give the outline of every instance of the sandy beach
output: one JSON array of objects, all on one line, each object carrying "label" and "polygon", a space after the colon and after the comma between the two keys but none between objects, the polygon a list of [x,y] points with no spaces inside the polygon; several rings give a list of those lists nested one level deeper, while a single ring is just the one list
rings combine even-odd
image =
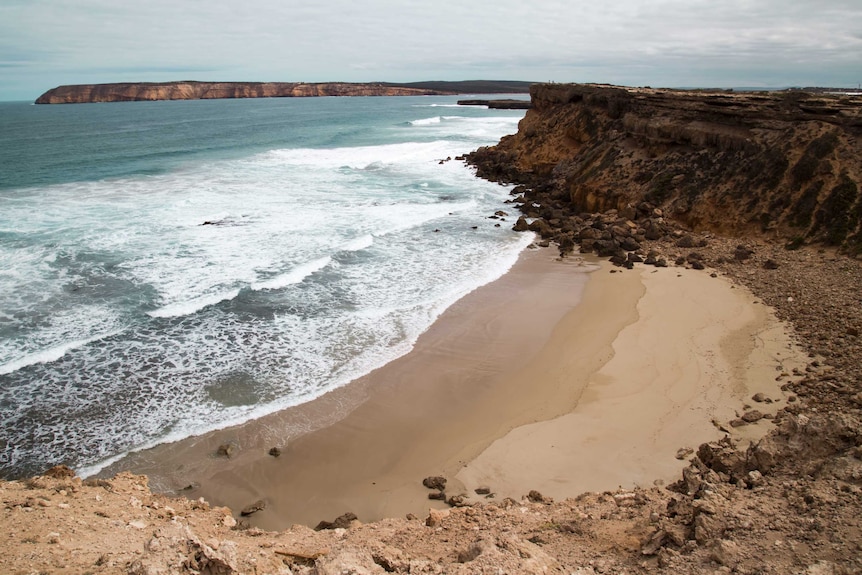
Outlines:
[{"label": "sandy beach", "polygon": [[[430,474],[448,477],[448,494],[473,493],[473,488],[487,484],[497,497],[520,497],[534,489],[556,498],[675,479],[686,462],[676,459],[677,451],[724,435],[712,422],[726,422],[740,415],[753,394],[760,391],[775,402],[756,406],[762,411],[774,411],[783,404],[775,375],[804,363],[780,322],[746,290],[707,273],[678,268],[618,270],[608,264],[574,257],[559,262],[553,250],[527,250],[508,274],[457,302],[419,339],[413,351],[349,385],[309,403],[238,426],[135,454],[101,472],[106,477],[124,469],[148,475],[154,488],[231,507],[236,512],[254,501],[264,500],[266,507],[249,518],[252,525],[279,530],[297,522],[312,525],[351,510],[362,522],[414,513],[420,517],[442,502],[429,501],[421,480]],[[739,437],[755,436],[769,429],[767,420],[733,430]],[[236,447],[230,459],[213,455],[226,442]],[[270,447],[280,447],[280,458],[267,455]]]}]

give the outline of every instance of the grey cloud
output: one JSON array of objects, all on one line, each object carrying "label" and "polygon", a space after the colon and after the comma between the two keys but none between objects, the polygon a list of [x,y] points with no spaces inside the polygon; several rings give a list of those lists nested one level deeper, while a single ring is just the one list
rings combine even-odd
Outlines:
[{"label": "grey cloud", "polygon": [[177,74],[199,75],[199,79],[340,80],[421,80],[429,77],[464,78],[472,75],[561,81],[584,80],[639,84],[690,85],[693,79],[713,85],[764,78],[783,83],[806,83],[806,78],[828,78],[856,85],[862,53],[862,13],[857,0],[776,0],[711,2],[675,0],[652,2],[620,0],[612,4],[548,0],[489,0],[425,2],[414,0],[372,0],[362,3],[333,0],[301,3],[295,0],[248,0],[242,4],[229,0],[153,0],[133,4],[111,0],[6,0],[0,8],[0,61],[8,64],[3,75],[14,74],[15,63],[26,63],[31,79],[41,75],[47,85],[59,69],[79,71],[79,82],[91,81],[91,76],[125,78],[138,74],[151,79],[169,79]]}]

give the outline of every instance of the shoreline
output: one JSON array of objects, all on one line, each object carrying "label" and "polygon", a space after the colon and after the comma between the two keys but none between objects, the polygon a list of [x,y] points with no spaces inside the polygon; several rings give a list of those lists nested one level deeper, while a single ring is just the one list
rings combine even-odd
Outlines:
[{"label": "shoreline", "polygon": [[[686,464],[675,457],[677,450],[722,436],[709,420],[728,421],[755,391],[780,398],[773,374],[766,389],[753,389],[746,381],[776,367],[768,358],[793,353],[785,330],[745,289],[693,270],[640,268],[616,274],[606,262],[586,265],[579,257],[558,262],[548,250],[525,250],[509,273],[457,301],[422,335],[410,353],[345,386],[311,402],[238,426],[139,452],[100,472],[103,477],[125,470],[149,476],[153,488],[230,507],[235,513],[261,499],[267,506],[247,519],[252,525],[266,529],[284,529],[295,523],[310,525],[352,511],[363,521],[427,512],[428,507],[446,507],[442,502],[428,500],[421,478],[434,474],[449,478],[448,495],[471,493],[470,502],[482,500],[471,492],[486,484],[497,496],[519,498],[533,489],[554,497],[574,497],[582,492],[671,480]],[[676,344],[701,338],[700,351],[707,351],[706,366],[684,362]],[[658,390],[636,381],[645,368],[638,358],[653,358],[669,367],[651,380]],[[729,376],[727,354],[746,359],[759,344],[761,353],[753,368]],[[691,302],[667,324],[681,326],[670,334],[660,318],[682,293],[691,293]],[[685,396],[658,419],[642,441],[646,425],[673,394]],[[230,459],[213,455],[226,442],[237,449]],[[775,331],[770,345],[755,342],[768,326]],[[763,422],[739,431],[766,433]],[[693,372],[699,384],[693,390],[685,385]],[[266,454],[272,446],[282,449],[278,459]],[[613,392],[612,380],[621,382],[623,392]],[[722,389],[722,378],[733,382],[734,389]],[[589,482],[577,470],[590,468]],[[643,339],[653,344],[644,356]]]},{"label": "shoreline", "polygon": [[[495,392],[488,380],[513,371],[536,353],[559,318],[577,305],[588,276],[584,270],[596,268],[577,257],[558,262],[555,249],[525,250],[507,274],[471,292],[448,308],[417,341],[411,352],[346,385],[309,402],[236,426],[133,453],[99,471],[97,477],[109,477],[123,470],[147,475],[154,490],[194,498],[203,497],[212,504],[229,506],[237,512],[256,499],[267,499],[268,508],[252,517],[252,524],[268,528],[284,528],[293,523],[316,524],[321,518],[348,510],[334,498],[320,508],[303,501],[300,510],[284,511],[291,487],[276,479],[293,466],[306,470],[304,479],[291,474],[291,481],[304,483],[306,490],[320,491],[322,476],[329,476],[331,493],[343,491],[351,481],[334,477],[350,454],[345,446],[360,433],[374,435],[373,422],[382,410],[389,410],[386,423],[397,423],[412,408],[416,422],[435,426],[463,417],[468,403]],[[389,482],[368,481],[374,496],[389,501],[381,506],[368,505],[369,494],[360,489],[355,498],[361,508],[350,509],[364,520],[404,513],[389,510],[402,496],[421,503],[412,507],[421,513],[427,510],[427,492],[421,485],[422,476],[443,472],[432,464],[427,471],[412,470],[396,488]],[[392,442],[390,460],[400,459],[407,437],[400,435]],[[230,459],[214,456],[220,445],[230,444],[236,449]],[[430,434],[413,425],[413,436],[425,434],[425,444],[440,443]],[[491,413],[479,427],[482,436],[495,417]],[[382,430],[376,440],[386,444],[392,431]],[[271,447],[279,447],[283,453],[276,459],[267,454]],[[378,465],[393,466],[379,455],[375,458]],[[356,459],[365,460],[368,450],[363,447]],[[429,423],[431,406],[439,421]],[[479,441],[488,444],[503,432]],[[343,443],[333,439],[340,434],[348,437]],[[281,512],[289,519],[275,522]],[[368,472],[371,465],[358,463]]]}]

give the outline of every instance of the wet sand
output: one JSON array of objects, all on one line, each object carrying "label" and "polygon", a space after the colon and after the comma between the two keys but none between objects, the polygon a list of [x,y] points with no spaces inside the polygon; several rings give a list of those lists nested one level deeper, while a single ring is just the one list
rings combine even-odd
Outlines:
[{"label": "wet sand", "polygon": [[[429,475],[444,475],[451,481],[447,491],[452,495],[487,483],[499,496],[521,497],[533,488],[558,497],[671,478],[684,465],[674,457],[678,448],[722,436],[709,420],[732,417],[755,390],[777,397],[775,369],[790,359],[789,341],[780,325],[747,291],[698,271],[646,268],[624,272],[574,258],[560,263],[552,250],[526,251],[508,274],[462,299],[446,311],[419,340],[411,352],[347,386],[308,403],[242,425],[135,454],[102,472],[107,476],[125,469],[149,475],[154,489],[173,492],[192,484],[182,494],[239,510],[261,498],[267,507],[250,517],[252,525],[277,530],[297,522],[312,525],[351,510],[364,521],[412,513],[421,516],[442,503],[429,501],[420,480]],[[212,455],[224,442],[237,447],[230,460]],[[266,454],[273,445],[282,448],[278,459]]]}]

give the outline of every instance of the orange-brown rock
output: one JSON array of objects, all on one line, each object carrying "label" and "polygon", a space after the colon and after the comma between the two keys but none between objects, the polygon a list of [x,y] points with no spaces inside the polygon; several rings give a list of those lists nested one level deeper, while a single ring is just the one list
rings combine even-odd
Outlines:
[{"label": "orange-brown rock", "polygon": [[676,91],[588,85],[542,84],[531,87],[532,108],[520,124],[518,133],[504,138],[496,147],[480,149],[469,157],[484,178],[527,185],[526,206],[540,205],[537,215],[549,220],[564,214],[630,210],[645,202],[662,209],[663,214],[689,228],[735,235],[767,233],[801,241],[816,240],[857,253],[862,252],[862,202],[859,188],[862,172],[862,96],[797,91],[740,93],[725,91]]},{"label": "orange-brown rock", "polygon": [[445,93],[438,90],[396,86],[380,83],[345,83],[341,82],[325,83],[245,82],[190,82],[96,84],[59,86],[44,93],[36,100],[37,104],[170,100],[252,98],[330,96],[390,96],[431,95]]}]

